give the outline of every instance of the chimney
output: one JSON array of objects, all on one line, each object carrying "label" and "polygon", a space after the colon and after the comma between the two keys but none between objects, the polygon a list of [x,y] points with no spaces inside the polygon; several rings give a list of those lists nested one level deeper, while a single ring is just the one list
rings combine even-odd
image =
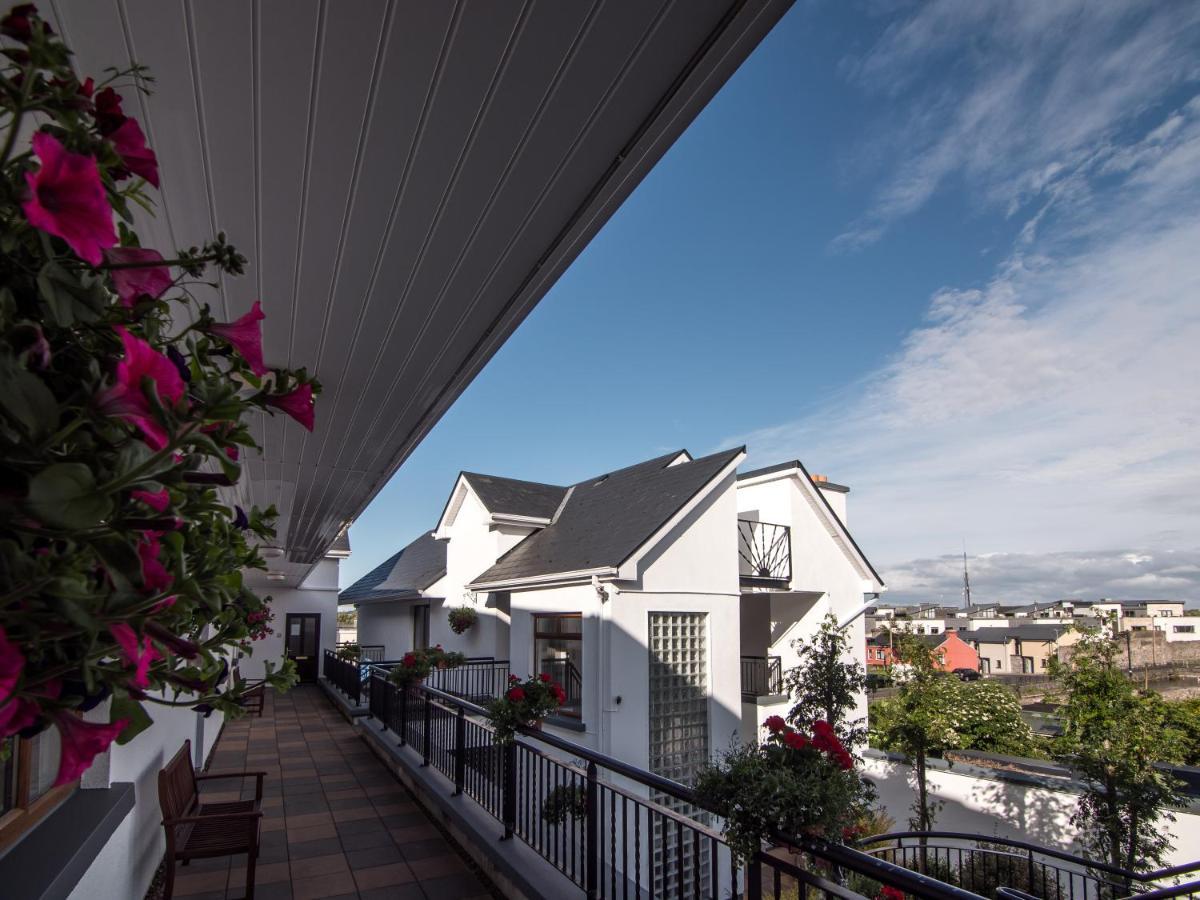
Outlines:
[{"label": "chimney", "polygon": [[831,482],[827,476],[820,474],[811,474],[811,480],[840,519],[843,525],[848,527],[847,512],[847,496],[850,489],[846,486]]}]

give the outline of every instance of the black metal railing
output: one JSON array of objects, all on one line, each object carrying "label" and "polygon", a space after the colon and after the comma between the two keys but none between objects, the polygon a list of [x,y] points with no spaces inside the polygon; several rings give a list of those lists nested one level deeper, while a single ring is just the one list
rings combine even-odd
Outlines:
[{"label": "black metal railing", "polygon": [[783,694],[783,686],[782,659],[778,656],[741,656],[741,689],[744,698],[754,698]]},{"label": "black metal railing", "polygon": [[429,686],[477,703],[501,696],[507,688],[510,665],[508,660],[497,660],[491,657],[469,658],[457,668],[434,670],[425,683]]},{"label": "black metal railing", "polygon": [[324,653],[322,674],[326,681],[338,689],[356,706],[360,704],[364,677],[363,666],[358,661],[342,659],[333,651],[325,649]]},{"label": "black metal railing", "polygon": [[786,582],[791,580],[791,550],[790,527],[782,525],[739,519],[738,524],[739,574],[742,579],[752,581]]},{"label": "black metal railing", "polygon": [[701,821],[667,808],[667,804],[700,811],[697,797],[688,787],[548,733],[522,727],[519,741],[506,746],[497,742],[482,707],[426,685],[403,689],[388,680],[386,671],[376,666],[371,672],[370,713],[380,727],[394,734],[402,746],[449,779],[456,797],[465,795],[503,824],[503,839],[519,838],[590,898],[781,897],[818,896],[856,899],[877,894],[880,885],[890,885],[914,897],[935,900],[979,900],[978,895],[848,846],[826,844],[797,836],[775,835],[780,850],[760,852],[750,866],[735,867],[721,834]]},{"label": "black metal railing", "polygon": [[922,871],[984,896],[991,896],[1002,888],[1038,897],[1059,900],[1099,900],[1136,895],[1144,898],[1155,897],[1200,896],[1200,880],[1182,877],[1200,872],[1200,861],[1141,874],[1062,851],[1017,840],[955,832],[918,832],[906,831],[873,836],[858,843],[866,852],[916,871]]},{"label": "black metal railing", "polygon": [[360,662],[365,663],[377,663],[385,660],[385,645],[360,645]]}]

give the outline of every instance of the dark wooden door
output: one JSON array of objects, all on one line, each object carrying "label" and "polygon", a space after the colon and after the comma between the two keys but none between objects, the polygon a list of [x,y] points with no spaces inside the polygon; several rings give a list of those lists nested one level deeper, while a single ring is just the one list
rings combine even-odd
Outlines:
[{"label": "dark wooden door", "polygon": [[320,621],[320,614],[295,614],[289,613],[286,617],[285,655],[295,661],[300,682],[316,682],[318,674]]}]

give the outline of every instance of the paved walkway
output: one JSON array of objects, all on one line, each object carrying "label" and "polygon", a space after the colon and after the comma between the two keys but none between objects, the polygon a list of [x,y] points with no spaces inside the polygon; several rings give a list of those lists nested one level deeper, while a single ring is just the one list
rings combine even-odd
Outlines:
[{"label": "paved walkway", "polygon": [[[314,898],[427,898],[443,900],[492,896],[460,855],[315,686],[301,686],[284,695],[268,694],[264,715],[227,722],[212,759],[210,771],[266,770],[263,833],[255,887],[255,900],[310,900]],[[175,896],[201,900],[223,900],[244,897],[245,856],[198,861],[177,870]],[[213,802],[253,795],[253,779],[241,787],[236,779],[204,782],[205,796]]]}]

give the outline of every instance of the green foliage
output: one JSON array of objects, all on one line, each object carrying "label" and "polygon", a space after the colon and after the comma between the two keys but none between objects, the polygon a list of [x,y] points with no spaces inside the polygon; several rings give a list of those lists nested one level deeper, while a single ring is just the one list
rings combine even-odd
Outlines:
[{"label": "green foliage", "polygon": [[534,726],[560,707],[567,697],[562,688],[550,675],[544,673],[538,676],[531,676],[522,682],[516,675],[509,675],[509,686],[504,696],[489,701],[487,705],[489,717],[494,729],[497,741],[502,744],[512,744],[519,728]]},{"label": "green foliage", "polygon": [[741,865],[761,849],[764,841],[773,841],[775,833],[840,843],[857,837],[859,824],[868,818],[876,795],[869,782],[862,778],[830,729],[824,737],[816,730],[811,738],[783,726],[782,719],[772,726],[772,732],[762,744],[735,745],[718,763],[705,766],[696,777],[695,790],[702,806],[722,817],[725,838]]},{"label": "green foliage", "polygon": [[406,653],[398,665],[394,666],[389,675],[391,680],[402,687],[406,688],[424,681],[434,669],[455,669],[464,663],[466,657],[461,653],[445,651],[439,643],[433,647],[420,649]]},{"label": "green foliage", "polygon": [[851,715],[857,708],[866,688],[866,675],[863,667],[853,655],[849,634],[838,626],[836,615],[829,613],[809,643],[798,639],[791,644],[799,653],[799,664],[787,672],[785,682],[788,693],[795,701],[787,717],[792,724],[802,728],[811,728],[813,722],[823,720],[832,726],[842,742],[852,749],[861,746],[866,740],[866,724],[863,718],[852,719]]},{"label": "green foliage", "polygon": [[1171,746],[1177,746],[1178,752],[1170,756],[1162,756],[1163,761],[1194,766],[1200,765],[1200,697],[1175,701],[1165,701],[1163,709],[1166,719],[1167,726],[1177,733],[1177,737]]},{"label": "green foliage", "polygon": [[470,606],[465,605],[450,609],[447,616],[449,626],[455,634],[462,634],[475,625],[478,620],[478,614],[474,608]]},{"label": "green foliage", "polygon": [[1163,865],[1172,846],[1169,825],[1175,819],[1166,807],[1182,801],[1176,782],[1155,765],[1156,761],[1182,755],[1181,734],[1171,727],[1167,705],[1157,694],[1140,694],[1121,669],[1121,650],[1118,643],[1097,632],[1087,632],[1074,647],[1069,663],[1051,661],[1051,673],[1059,683],[1063,732],[1056,747],[1089,784],[1072,817],[1072,824],[1079,829],[1080,841],[1091,854],[1111,864],[1136,871]]},{"label": "green foliage", "polygon": [[336,651],[337,658],[348,661],[357,661],[361,656],[361,648],[359,644],[355,643],[346,643],[338,647]]},{"label": "green foliage", "polygon": [[562,824],[571,819],[581,820],[586,814],[587,810],[585,789],[577,785],[561,785],[552,789],[543,800],[541,807],[542,818],[545,822],[556,825]]},{"label": "green foliage", "polygon": [[[274,509],[241,511],[217,487],[241,479],[240,453],[255,446],[248,423],[303,384],[305,391],[318,388],[304,373],[279,369],[263,374],[242,354],[259,340],[256,322],[244,342],[220,336],[223,327],[187,288],[196,278],[240,274],[245,260],[220,237],[164,260],[121,261],[144,252],[132,227],[131,204],[152,210],[147,181],[129,171],[145,167],[120,156],[115,135],[103,126],[98,102],[107,87],[144,92],[148,79],[140,67],[110,71],[94,87],[75,74],[69,50],[29,12],[30,29],[17,46],[6,39],[0,76],[0,518],[0,642],[6,673],[0,688],[0,736],[25,725],[40,730],[63,713],[113,697],[113,722],[126,721],[123,742],[151,724],[145,704],[186,705],[240,715],[242,683],[229,677],[232,662],[271,632],[269,602],[243,584],[242,570],[266,567],[254,546],[273,538]],[[55,175],[47,145],[69,159],[74,180],[49,184]],[[95,254],[62,221],[87,215]],[[279,669],[267,666],[270,685],[285,690],[296,678],[287,661]],[[138,275],[156,285],[150,293],[129,288]],[[28,145],[31,128],[44,147],[35,154]],[[29,185],[44,176],[45,191]]]}]

